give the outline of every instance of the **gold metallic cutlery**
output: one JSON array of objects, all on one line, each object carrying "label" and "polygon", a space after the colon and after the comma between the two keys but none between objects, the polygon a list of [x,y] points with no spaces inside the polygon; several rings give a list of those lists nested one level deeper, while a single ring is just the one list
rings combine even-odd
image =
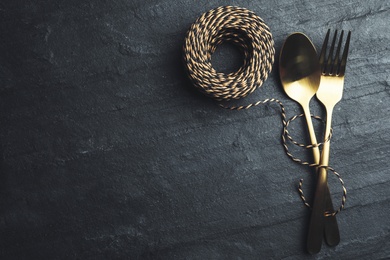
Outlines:
[{"label": "gold metallic cutlery", "polygon": [[[337,37],[337,31],[335,31],[330,49],[326,55],[330,31],[329,29],[325,38],[319,60],[321,68],[321,83],[316,95],[326,109],[326,125],[324,139],[325,140],[330,136],[333,107],[340,101],[342,97],[346,64],[349,47],[351,32],[349,32],[347,38],[341,59],[340,58],[341,47],[344,33],[342,30],[337,47],[336,53],[334,56],[335,45]],[[313,254],[317,253],[321,250],[324,227],[324,223],[328,222],[328,219],[334,217],[327,207],[327,200],[325,196],[327,185],[327,168],[329,161],[330,142],[329,140],[324,143],[318,175],[317,185],[314,200],[307,242],[307,246],[309,253]],[[330,239],[338,243],[336,236]]]},{"label": "gold metallic cutlery", "polygon": [[[308,131],[309,129],[310,139],[312,144],[317,144],[316,138],[312,122],[309,105],[310,101],[317,91],[320,83],[320,67],[317,58],[317,53],[312,43],[307,36],[301,33],[293,33],[287,37],[281,51],[279,65],[279,70],[281,82],[286,93],[289,97],[297,102],[302,106],[307,123]],[[313,147],[313,155],[315,160],[319,162],[320,155],[318,147]]]},{"label": "gold metallic cutlery", "polygon": [[[302,106],[306,120],[311,142],[313,144],[317,144],[316,138],[312,122],[309,105],[311,98],[317,93],[320,83],[321,71],[315,48],[307,36],[301,33],[294,33],[287,38],[283,46],[280,57],[280,78],[285,91],[289,97],[298,102]],[[327,217],[325,224],[322,221],[320,224],[324,230],[327,244],[331,246],[337,245],[340,239],[338,226],[336,216]],[[328,187],[326,185],[325,194],[326,207],[329,212],[333,212],[333,205]],[[312,147],[314,164],[320,165],[320,152],[318,146]],[[311,243],[308,242],[308,248],[309,252],[313,251],[311,248]]]}]

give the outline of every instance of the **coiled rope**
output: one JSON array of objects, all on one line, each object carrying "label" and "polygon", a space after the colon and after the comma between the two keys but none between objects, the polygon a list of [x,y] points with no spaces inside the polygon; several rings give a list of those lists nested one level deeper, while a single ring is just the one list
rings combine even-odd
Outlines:
[{"label": "coiled rope", "polygon": [[[224,100],[237,99],[244,97],[253,92],[255,89],[263,84],[272,68],[275,53],[274,44],[271,33],[268,27],[260,17],[248,10],[240,7],[224,6],[209,11],[202,15],[192,25],[187,34],[184,47],[184,58],[187,68],[189,76],[195,86],[202,92],[208,96],[220,101]],[[212,66],[211,61],[211,57],[216,49],[223,42],[230,42],[238,46],[244,55],[244,62],[240,69],[235,72],[228,74],[217,72]]]},{"label": "coiled rope", "polygon": [[[250,94],[263,84],[271,71],[275,55],[274,42],[269,28],[260,17],[253,12],[244,8],[231,6],[222,6],[204,13],[193,23],[187,33],[183,49],[184,53],[184,61],[189,77],[196,88],[206,95],[218,101],[227,101],[244,97]],[[302,115],[295,116],[287,121],[284,105],[277,99],[271,98],[246,105],[238,106],[227,106],[219,103],[221,107],[232,110],[248,109],[266,103],[276,103],[280,106],[283,126],[282,141],[286,154],[295,162],[317,168],[325,168],[331,171],[338,177],[343,189],[341,206],[335,212],[326,212],[325,216],[334,216],[344,208],[346,199],[346,189],[340,175],[331,167],[307,162],[295,157],[291,154],[287,145],[287,139],[297,145],[308,149],[323,144],[307,145],[296,143],[289,133],[287,128],[290,123]],[[227,74],[216,71],[212,66],[211,57],[219,45],[225,42],[229,42],[234,44],[240,49],[244,56],[244,63],[237,71]],[[301,178],[298,188],[301,199],[306,206],[310,207],[303,193],[302,186],[303,181]],[[330,135],[325,142],[330,140]],[[312,116],[317,119],[321,118]]]}]

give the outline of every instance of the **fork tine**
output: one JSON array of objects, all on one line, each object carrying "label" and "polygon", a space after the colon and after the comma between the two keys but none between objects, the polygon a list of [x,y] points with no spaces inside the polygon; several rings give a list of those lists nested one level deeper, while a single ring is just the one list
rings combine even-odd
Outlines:
[{"label": "fork tine", "polygon": [[351,31],[349,31],[348,34],[346,42],[343,53],[339,69],[338,74],[339,76],[343,76],[345,74],[346,64],[349,48],[350,41],[351,35]]},{"label": "fork tine", "polygon": [[333,65],[332,72],[331,70],[330,75],[338,75],[340,59],[340,54],[341,46],[344,32],[342,29],[339,39],[337,49],[334,60]]},{"label": "fork tine", "polygon": [[327,64],[327,71],[325,73],[330,76],[333,70],[333,53],[336,41],[337,35],[337,30],[335,30],[335,31],[332,42],[330,50],[328,55]]},{"label": "fork tine", "polygon": [[322,73],[324,73],[326,69],[325,62],[326,51],[328,43],[329,36],[330,32],[330,29],[328,29],[326,36],[323,43],[319,59],[319,61]]}]

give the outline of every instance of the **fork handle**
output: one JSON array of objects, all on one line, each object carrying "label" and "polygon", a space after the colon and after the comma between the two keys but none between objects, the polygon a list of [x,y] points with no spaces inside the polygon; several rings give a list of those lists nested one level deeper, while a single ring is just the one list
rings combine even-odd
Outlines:
[{"label": "fork handle", "polygon": [[[335,215],[333,216],[326,216],[324,222],[325,220],[325,229],[324,227],[325,239],[326,243],[330,246],[335,246],[339,244],[340,240],[340,234],[339,232],[337,220]],[[334,212],[334,210],[328,185],[327,186],[325,192],[325,212]],[[323,157],[326,157],[327,161],[326,162],[322,160],[320,164],[328,166],[329,164],[330,142],[328,139],[327,149],[323,149],[323,153],[327,152],[327,154],[322,154]],[[330,134],[330,130],[331,120],[332,111],[328,111],[328,116],[327,121],[329,125],[326,129],[325,131],[324,140],[327,140]]]},{"label": "fork handle", "polygon": [[[325,196],[327,188],[327,169],[323,166],[328,166],[329,161],[330,141],[324,143],[322,152],[321,157],[321,166],[318,170],[318,174],[317,185],[315,193],[312,211],[309,227],[309,230],[307,244],[308,253],[315,254],[321,250],[323,234],[324,234],[325,213],[327,200]],[[327,108],[327,119],[325,133],[325,137],[329,136],[330,132],[332,116],[332,108]]]},{"label": "fork handle", "polygon": [[326,202],[325,197],[326,183],[327,179],[326,172],[320,170],[318,175],[317,186],[314,199],[310,221],[307,242],[307,249],[310,254],[314,254],[318,253],[321,249],[322,245],[322,240],[324,232],[324,220],[325,204]]},{"label": "fork handle", "polygon": [[[325,235],[325,239],[326,243],[330,246],[335,246],[339,244],[340,240],[340,235],[337,220],[335,215],[333,216],[329,216],[325,217],[325,221],[324,225],[325,225],[324,231]],[[326,205],[325,211],[327,212],[334,212],[334,209],[328,185],[327,186],[325,195]]]},{"label": "fork handle", "polygon": [[[339,243],[340,239],[339,230],[337,221],[336,216],[330,216],[325,218],[324,230],[326,243],[330,246],[335,246]],[[308,105],[303,108],[309,133],[311,143],[313,144],[317,143],[317,142],[311,117],[310,112],[309,106]],[[326,185],[325,193],[326,207],[326,211],[330,212],[334,211],[331,197],[328,185]],[[320,164],[320,152],[318,146],[312,148],[313,156],[313,160],[315,164]],[[329,135],[325,135],[324,139],[325,141]]]},{"label": "fork handle", "polygon": [[[325,239],[329,246],[335,246],[339,243],[340,239],[339,231],[336,216],[331,216],[325,218],[323,226],[324,227]],[[309,105],[303,107],[304,113],[309,133],[311,143],[316,144],[317,142],[312,121],[310,113]],[[329,189],[326,182],[325,189],[325,205],[326,211],[333,212],[333,206]],[[313,156],[313,160],[315,164],[320,164],[320,152],[318,146],[312,148]],[[320,240],[315,244],[317,244],[316,248],[310,243],[307,244],[309,252],[315,252],[316,250],[320,251],[321,245],[318,249],[318,243],[322,243],[322,233],[317,235]],[[326,134],[325,132],[325,141],[328,136],[330,133]],[[329,148],[328,150],[328,157],[329,155]],[[330,125],[329,127],[329,133],[330,131]]]}]

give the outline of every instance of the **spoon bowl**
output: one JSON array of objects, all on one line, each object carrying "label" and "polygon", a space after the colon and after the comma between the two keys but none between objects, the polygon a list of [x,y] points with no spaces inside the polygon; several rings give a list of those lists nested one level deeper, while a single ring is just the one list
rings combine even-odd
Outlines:
[{"label": "spoon bowl", "polygon": [[292,33],[286,40],[282,48],[281,55],[280,53],[279,68],[280,78],[284,89],[287,95],[292,99],[301,104],[304,109],[308,106],[311,99],[315,94],[319,87],[321,73],[316,51],[314,46],[307,36],[301,33]]},{"label": "spoon bowl", "polygon": [[[307,36],[301,33],[293,33],[287,37],[282,48],[279,61],[279,71],[281,82],[286,93],[289,97],[297,102],[302,106],[307,123],[311,142],[313,144],[317,144],[316,136],[314,130],[310,112],[309,104],[311,99],[316,93],[319,87],[321,74],[319,62],[317,58],[317,54],[314,46]],[[313,153],[314,161],[317,165],[320,160],[320,155],[318,147],[313,147]]]}]

